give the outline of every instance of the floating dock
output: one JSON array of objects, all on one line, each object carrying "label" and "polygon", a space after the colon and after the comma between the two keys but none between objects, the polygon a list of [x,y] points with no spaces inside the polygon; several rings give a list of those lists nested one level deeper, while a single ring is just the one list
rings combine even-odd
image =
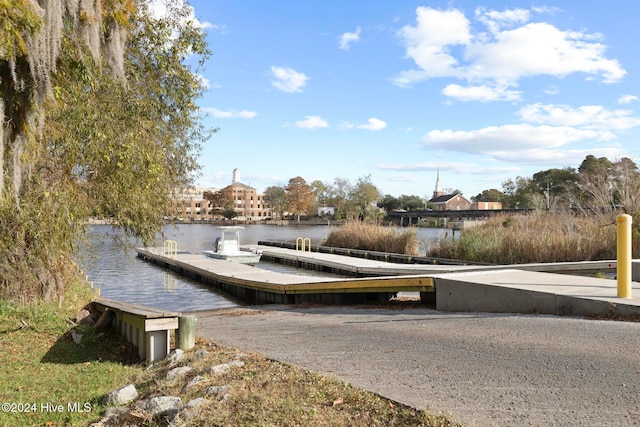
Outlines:
[{"label": "floating dock", "polygon": [[[207,258],[201,254],[168,250],[164,248],[137,248],[139,257],[211,286],[237,298],[250,305],[270,303],[293,304],[308,303],[331,304],[354,304],[378,301],[388,301],[400,292],[419,292],[423,301],[435,304],[437,310],[455,311],[510,312],[586,316],[640,316],[640,298],[616,298],[616,280],[586,276],[594,271],[610,273],[616,271],[615,261],[510,265],[451,265],[394,263],[372,259],[362,254],[351,256],[258,245],[264,260],[291,265],[296,267],[340,274],[349,277],[322,277],[281,273],[245,265]],[[640,284],[632,282],[633,293],[640,296]],[[554,274],[580,271],[584,275]]]},{"label": "floating dock", "polygon": [[[139,257],[211,286],[237,298],[248,304],[280,303],[285,304],[313,303],[330,304],[352,304],[376,301],[387,301],[400,292],[434,293],[433,280],[425,275],[406,271],[407,275],[393,274],[386,274],[379,277],[323,277],[288,274],[266,270],[246,265],[208,258],[203,255],[184,252],[167,253],[163,248],[138,248],[137,252]],[[334,270],[349,271],[355,274],[365,274],[363,270],[358,273],[358,265],[348,268],[337,263],[333,263]],[[367,264],[369,270],[372,264],[380,261],[361,260],[360,265]]]}]

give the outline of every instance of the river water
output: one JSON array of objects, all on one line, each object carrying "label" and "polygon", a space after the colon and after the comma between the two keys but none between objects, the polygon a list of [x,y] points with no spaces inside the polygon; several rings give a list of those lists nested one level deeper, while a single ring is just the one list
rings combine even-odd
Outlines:
[{"label": "river water", "polygon": [[[239,301],[234,300],[210,287],[137,258],[135,239],[128,239],[129,246],[126,250],[111,237],[115,231],[109,225],[94,225],[89,227],[89,246],[83,251],[84,255],[78,261],[85,273],[104,297],[153,307],[161,309],[183,312],[224,308],[242,305]],[[254,245],[260,240],[271,241],[295,242],[298,237],[309,238],[313,245],[320,245],[333,228],[329,226],[287,226],[247,225],[240,233],[240,244],[245,245]],[[197,253],[203,250],[211,249],[220,233],[216,226],[208,224],[186,224],[165,227],[166,238],[177,241],[178,250]],[[443,229],[426,229],[418,228],[418,239],[425,244],[447,236],[452,231]],[[257,268],[298,273],[289,267],[260,262]],[[322,274],[317,272],[304,272],[297,272],[303,274]]]}]

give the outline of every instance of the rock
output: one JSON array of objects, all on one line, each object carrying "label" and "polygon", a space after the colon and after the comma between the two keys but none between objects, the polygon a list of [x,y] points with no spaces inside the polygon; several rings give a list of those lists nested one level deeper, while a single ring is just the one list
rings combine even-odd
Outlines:
[{"label": "rock", "polygon": [[171,365],[173,365],[179,362],[183,359],[184,355],[184,351],[180,349],[176,349],[172,351],[166,356],[167,362]]},{"label": "rock", "polygon": [[197,361],[203,359],[208,353],[208,351],[204,349],[197,349],[193,356],[192,361]]},{"label": "rock", "polygon": [[132,410],[136,410],[145,411],[145,413],[150,402],[150,399],[141,399],[132,404]]},{"label": "rock", "polygon": [[108,408],[106,409],[104,417],[100,421],[90,424],[89,423],[89,427],[107,427],[118,426],[122,424],[121,420],[122,420],[129,411],[129,407],[124,406]]},{"label": "rock", "polygon": [[189,381],[189,383],[184,386],[182,390],[182,393],[184,393],[202,381],[204,379],[199,375],[197,375]]},{"label": "rock", "polygon": [[112,407],[108,408],[105,412],[105,418],[114,417],[118,417],[124,414],[130,410],[127,406],[119,406],[117,407]]},{"label": "rock", "polygon": [[211,369],[212,373],[217,374],[221,374],[226,372],[233,367],[240,367],[244,366],[244,362],[235,360],[229,363],[220,364],[212,367]]},{"label": "rock", "polygon": [[139,395],[134,385],[133,384],[129,384],[111,392],[107,395],[105,403],[108,406],[114,406],[125,405],[137,399]]},{"label": "rock", "polygon": [[187,408],[194,408],[199,406],[207,402],[207,399],[201,397],[192,400],[187,403]]},{"label": "rock", "polygon": [[182,366],[184,367],[179,367],[171,369],[167,374],[166,377],[167,380],[172,380],[180,376],[184,376],[194,371],[194,368],[189,366]]},{"label": "rock", "polygon": [[205,395],[218,397],[223,394],[230,390],[230,386],[226,385],[222,386],[211,386],[206,388],[205,391]]},{"label": "rock", "polygon": [[176,415],[177,413],[183,406],[181,398],[174,396],[160,396],[151,398],[148,402],[145,409],[154,417],[159,416],[167,416],[170,418]]}]

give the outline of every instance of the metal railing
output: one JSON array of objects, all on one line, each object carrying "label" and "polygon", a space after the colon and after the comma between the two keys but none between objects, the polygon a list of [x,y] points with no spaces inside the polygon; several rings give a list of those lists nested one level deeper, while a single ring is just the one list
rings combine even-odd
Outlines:
[{"label": "metal railing", "polygon": [[163,252],[163,256],[170,257],[175,257],[177,254],[177,242],[173,240],[166,240],[164,241]]},{"label": "metal railing", "polygon": [[310,252],[311,250],[311,239],[309,238],[298,237],[296,240],[296,251],[300,251],[305,252],[305,250]]}]

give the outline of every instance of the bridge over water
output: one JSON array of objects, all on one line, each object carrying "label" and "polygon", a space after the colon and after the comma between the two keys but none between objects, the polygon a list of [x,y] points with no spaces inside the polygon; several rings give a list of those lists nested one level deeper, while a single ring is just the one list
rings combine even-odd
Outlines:
[{"label": "bridge over water", "polygon": [[492,210],[417,210],[401,212],[390,212],[387,216],[396,220],[402,226],[417,225],[423,218],[430,218],[443,219],[446,226],[447,221],[458,220],[463,220],[478,219],[482,220],[501,215],[508,214],[516,214],[521,215],[530,213],[534,209],[496,209]]}]

